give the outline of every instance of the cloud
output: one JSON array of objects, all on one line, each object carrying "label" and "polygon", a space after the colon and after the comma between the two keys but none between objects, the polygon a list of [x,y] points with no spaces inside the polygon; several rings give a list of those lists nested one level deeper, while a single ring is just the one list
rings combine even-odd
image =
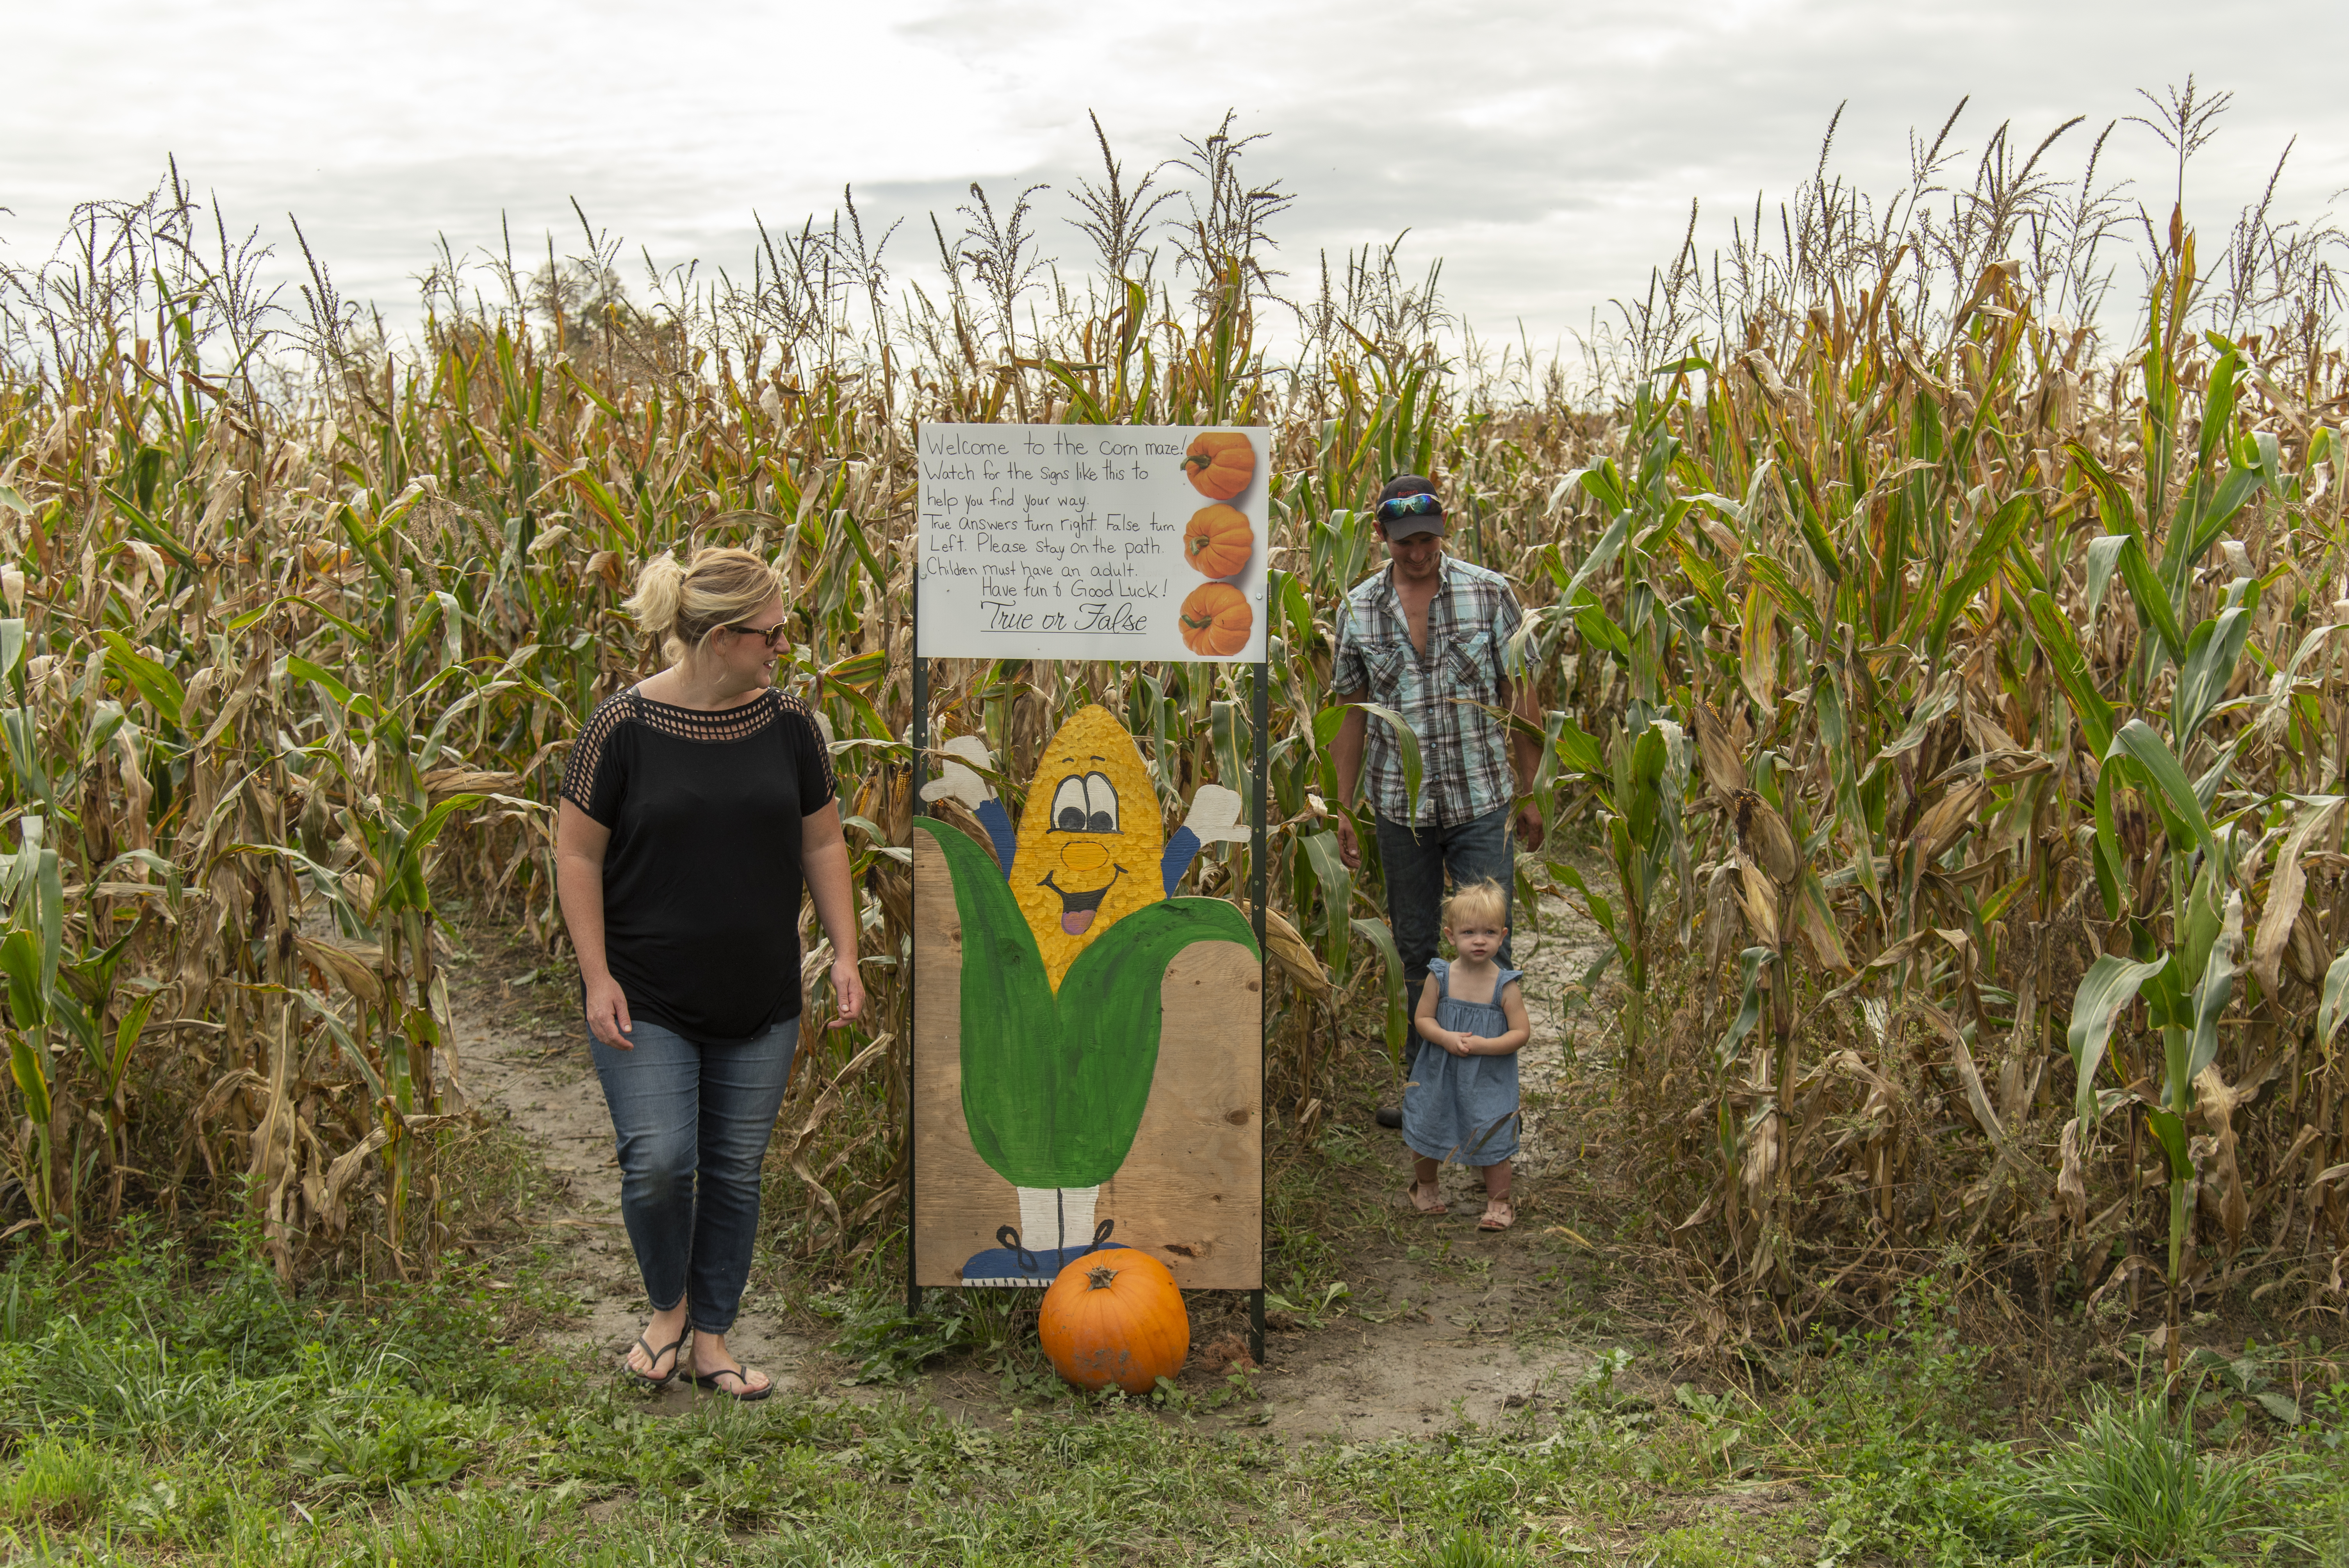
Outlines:
[{"label": "cloud", "polygon": [[[1537,343],[1580,325],[1674,253],[1697,200],[1701,251],[1808,176],[1839,104],[1834,169],[1877,192],[1905,183],[1910,129],[1930,130],[1970,93],[1955,141],[1975,150],[2002,119],[2032,142],[2075,113],[2090,117],[2050,155],[2072,170],[2105,123],[2144,108],[2132,89],[2198,75],[2206,87],[2242,91],[2189,191],[2197,222],[2217,230],[2256,194],[2287,139],[2301,136],[2279,198],[2284,211],[2313,214],[2349,181],[2349,119],[2330,79],[2349,33],[2339,6],[2258,0],[2230,6],[2224,29],[2178,0],[1893,7],[1847,0],[1450,5],[1198,0],[1178,11],[1042,1],[1010,5],[503,4],[392,3],[331,21],[281,0],[186,8],[143,0],[40,8],[21,20],[11,95],[0,100],[0,256],[41,254],[74,201],[143,191],[173,152],[195,184],[284,243],[283,211],[295,211],[347,293],[407,314],[438,233],[463,251],[500,242],[500,214],[533,252],[573,249],[570,200],[660,261],[745,266],[755,211],[775,227],[831,211],[852,181],[870,220],[910,219],[890,255],[918,274],[935,251],[925,213],[947,224],[974,178],[999,200],[1040,181],[1047,243],[1081,265],[1071,191],[1099,167],[1086,109],[1098,110],[1133,178],[1213,129],[1227,107],[1268,138],[1246,155],[1252,177],[1280,177],[1298,200],[1276,228],[1286,265],[1301,277],[1330,253],[1411,232],[1406,257],[1442,258],[1453,304],[1488,331],[1522,320]],[[2166,209],[2166,154],[2147,131],[2124,126],[2109,162]]]}]

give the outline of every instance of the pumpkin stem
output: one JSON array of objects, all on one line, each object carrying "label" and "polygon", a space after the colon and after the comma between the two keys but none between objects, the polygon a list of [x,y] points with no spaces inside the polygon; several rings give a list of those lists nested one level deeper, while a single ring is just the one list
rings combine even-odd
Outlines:
[{"label": "pumpkin stem", "polygon": [[1096,1265],[1088,1271],[1087,1277],[1091,1289],[1099,1290],[1110,1288],[1119,1271],[1105,1265]]}]

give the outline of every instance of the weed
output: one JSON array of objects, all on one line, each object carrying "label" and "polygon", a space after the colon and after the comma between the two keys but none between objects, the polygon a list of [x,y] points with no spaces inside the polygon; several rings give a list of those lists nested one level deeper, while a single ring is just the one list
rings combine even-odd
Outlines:
[{"label": "weed", "polygon": [[2123,1399],[2097,1387],[2071,1441],[2024,1465],[2011,1492],[2017,1505],[2036,1519],[2038,1531],[2067,1551],[2097,1562],[2196,1564],[2237,1563],[2261,1542],[2310,1549],[2278,1522],[2280,1496],[2301,1482],[2277,1462],[2199,1449],[2189,1414],[2174,1417],[2158,1393]]}]

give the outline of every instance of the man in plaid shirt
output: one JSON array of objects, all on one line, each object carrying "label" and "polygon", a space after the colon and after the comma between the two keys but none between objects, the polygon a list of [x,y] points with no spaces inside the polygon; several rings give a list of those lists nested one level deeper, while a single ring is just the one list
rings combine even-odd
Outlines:
[{"label": "man in plaid shirt", "polygon": [[[1529,849],[1542,842],[1543,820],[1527,796],[1538,769],[1540,716],[1533,709],[1532,682],[1512,668],[1508,643],[1523,614],[1506,578],[1445,553],[1446,515],[1431,482],[1421,476],[1402,474],[1385,485],[1374,512],[1390,563],[1351,588],[1340,610],[1332,684],[1341,704],[1371,703],[1397,711],[1417,737],[1423,775],[1416,807],[1409,796],[1400,745],[1387,720],[1371,721],[1359,707],[1349,710],[1333,746],[1340,804],[1350,807],[1368,764],[1369,793],[1387,887],[1390,919],[1414,1010],[1437,945],[1446,873],[1459,885],[1491,877],[1506,892],[1515,886],[1511,819]],[[1361,851],[1350,820],[1340,812],[1337,824],[1342,860],[1358,869]],[[1533,725],[1534,735],[1514,731],[1487,709],[1515,712]],[[1380,1125],[1400,1126],[1400,1110],[1381,1109]],[[1408,1074],[1422,1041],[1413,1028]],[[1512,964],[1506,941],[1498,962]]]}]

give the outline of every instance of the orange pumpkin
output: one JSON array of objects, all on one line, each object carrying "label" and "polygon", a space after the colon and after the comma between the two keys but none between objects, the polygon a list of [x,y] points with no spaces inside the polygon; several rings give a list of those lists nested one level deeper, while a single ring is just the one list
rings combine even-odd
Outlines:
[{"label": "orange pumpkin", "polygon": [[1254,553],[1255,541],[1250,519],[1229,504],[1216,503],[1197,511],[1185,529],[1184,543],[1185,560],[1210,579],[1228,579],[1247,568]]},{"label": "orange pumpkin", "polygon": [[1213,581],[1194,591],[1184,601],[1178,612],[1180,634],[1186,647],[1206,657],[1223,659],[1239,652],[1247,645],[1253,623],[1253,612],[1243,593],[1227,583]]},{"label": "orange pumpkin", "polygon": [[1040,1336],[1047,1357],[1062,1377],[1081,1388],[1095,1392],[1113,1383],[1131,1395],[1149,1393],[1160,1377],[1173,1377],[1182,1368],[1189,1352],[1189,1325],[1181,1293],[1169,1270],[1154,1257],[1133,1248],[1113,1247],[1087,1253],[1068,1263],[1047,1290],[1040,1308]]},{"label": "orange pumpkin", "polygon": [[1238,432],[1213,431],[1199,434],[1188,445],[1182,467],[1194,488],[1212,500],[1227,501],[1244,490],[1253,475],[1256,464],[1255,451],[1247,437]]}]

